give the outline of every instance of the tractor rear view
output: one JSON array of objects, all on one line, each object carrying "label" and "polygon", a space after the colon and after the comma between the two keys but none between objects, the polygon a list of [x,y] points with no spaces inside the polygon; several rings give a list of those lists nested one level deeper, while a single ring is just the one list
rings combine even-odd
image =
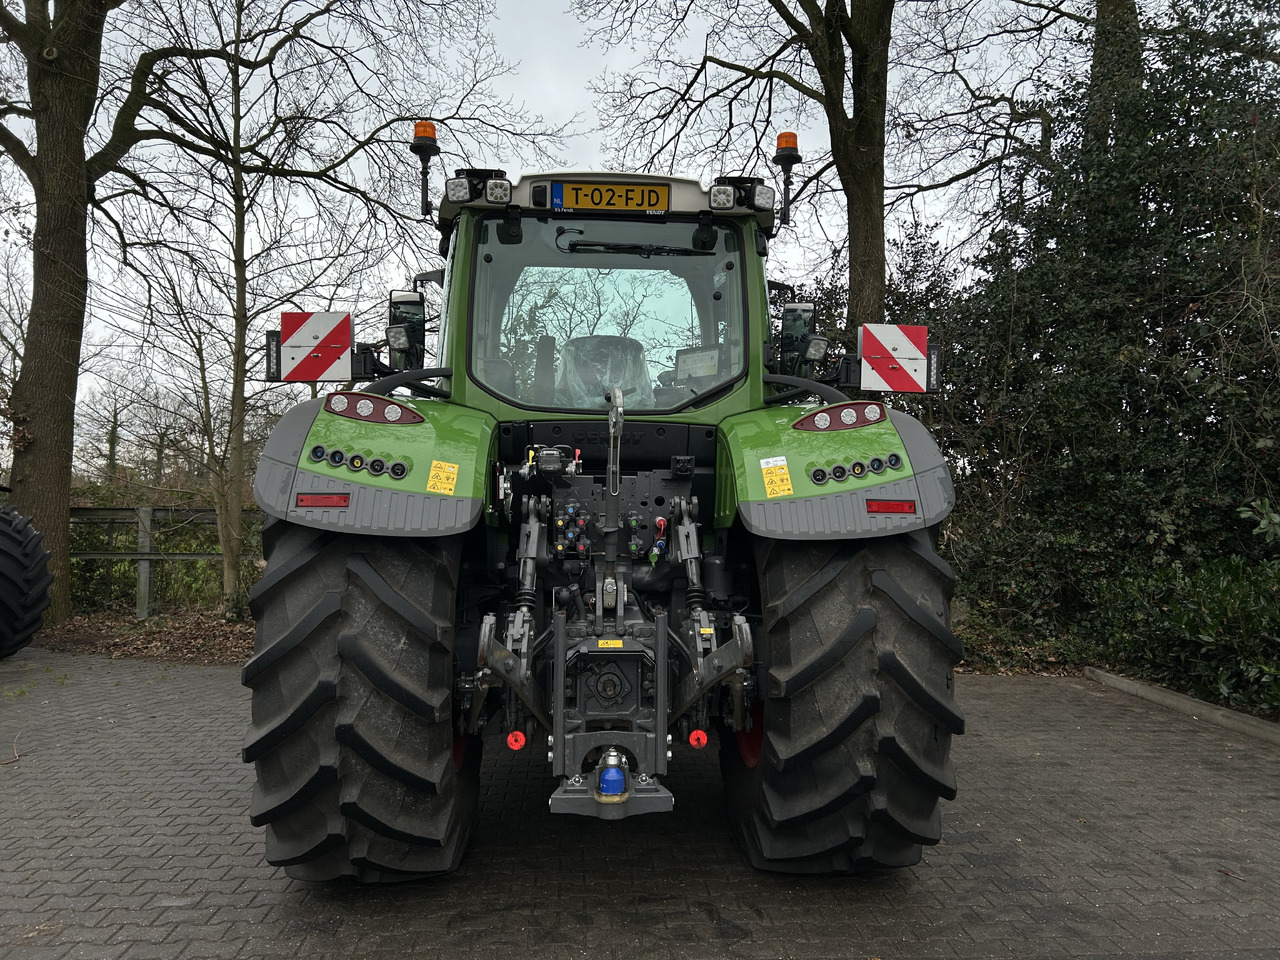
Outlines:
[{"label": "tractor rear view", "polygon": [[[547,797],[551,812],[614,820],[641,814],[679,815],[679,785],[666,776],[673,753],[719,743],[727,809],[755,866],[789,873],[842,873],[913,864],[940,836],[940,800],[956,795],[949,743],[965,723],[954,699],[952,668],[963,652],[947,623],[953,576],[936,552],[937,530],[954,503],[949,470],[923,425],[876,399],[849,399],[842,387],[926,388],[938,375],[921,328],[866,327],[860,357],[828,363],[811,304],[789,304],[774,331],[764,263],[775,228],[775,191],[760,178],[722,177],[711,188],[674,176],[558,172],[510,179],[500,170],[462,169],[446,182],[438,219],[446,261],[435,367],[424,368],[426,319],[399,295],[388,332],[389,362],[357,349],[355,372],[373,381],[298,405],[280,420],[259,463],[254,496],[270,518],[263,535],[267,569],[251,598],[258,638],[243,680],[254,692],[244,758],[257,764],[251,819],[266,829],[267,859],[297,878],[396,881],[457,868],[475,820],[481,745],[544,754],[558,785]],[[425,216],[427,162],[438,153],[433,126],[419,123],[413,147],[422,160]],[[786,187],[798,155],[793,138],[779,142]]]}]

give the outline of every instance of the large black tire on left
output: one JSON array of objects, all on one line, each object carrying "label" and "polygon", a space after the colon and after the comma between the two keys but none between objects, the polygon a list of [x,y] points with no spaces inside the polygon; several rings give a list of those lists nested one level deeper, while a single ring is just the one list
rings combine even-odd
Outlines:
[{"label": "large black tire on left", "polygon": [[328,880],[350,875],[363,882],[396,882],[456,870],[468,842],[478,799],[479,739],[455,737],[452,652],[461,538],[421,539],[358,537],[269,520],[262,532],[267,569],[250,596],[250,606],[257,623],[254,655],[244,669],[243,682],[252,689],[252,719],[243,750],[244,761],[255,763],[257,779],[251,806],[251,822],[266,827],[266,859],[299,880]]},{"label": "large black tire on left", "polygon": [[951,735],[963,733],[964,719],[954,699],[953,667],[962,657],[962,647],[950,629],[948,607],[955,581],[949,565],[937,555],[931,531],[848,542],[755,541],[763,624],[756,646],[762,669],[760,695],[750,732],[721,731],[721,760],[730,807],[750,859],[757,868],[788,873],[848,873],[918,863],[923,847],[941,838],[940,800],[956,796],[956,779],[950,756]]},{"label": "large black tire on left", "polygon": [[50,604],[49,589],[54,577],[48,571],[49,554],[43,545],[43,534],[35,530],[30,520],[11,507],[0,508],[0,658],[11,656],[28,645],[43,624],[43,614]]}]

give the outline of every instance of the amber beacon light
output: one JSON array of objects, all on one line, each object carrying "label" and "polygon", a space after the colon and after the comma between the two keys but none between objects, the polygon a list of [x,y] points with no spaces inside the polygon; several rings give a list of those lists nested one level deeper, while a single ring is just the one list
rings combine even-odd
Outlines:
[{"label": "amber beacon light", "polygon": [[414,137],[410,145],[411,152],[418,156],[421,164],[421,213],[424,218],[431,218],[432,206],[429,196],[428,171],[430,159],[440,154],[440,148],[436,139],[436,127],[432,121],[416,121],[414,125]]},{"label": "amber beacon light", "polygon": [[795,132],[787,131],[779,134],[777,140],[777,150],[772,161],[781,168],[783,175],[783,204],[779,220],[781,225],[787,225],[790,221],[790,210],[792,179],[792,169],[803,160],[798,149],[798,138]]}]

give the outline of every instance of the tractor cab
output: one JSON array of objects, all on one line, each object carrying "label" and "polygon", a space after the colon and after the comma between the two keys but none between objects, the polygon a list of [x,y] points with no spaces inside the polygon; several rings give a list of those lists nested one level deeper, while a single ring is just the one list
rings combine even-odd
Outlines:
[{"label": "tractor cab", "polygon": [[529,175],[512,182],[501,170],[461,170],[446,183],[439,221],[450,261],[449,313],[439,355],[450,358],[452,391],[503,419],[520,417],[519,410],[580,416],[607,414],[606,393],[617,386],[629,416],[649,417],[687,414],[744,389],[753,356],[758,362],[769,328],[762,257],[774,219],[772,190],[756,179],[741,179],[705,190],[695,181],[675,177],[571,172]]}]

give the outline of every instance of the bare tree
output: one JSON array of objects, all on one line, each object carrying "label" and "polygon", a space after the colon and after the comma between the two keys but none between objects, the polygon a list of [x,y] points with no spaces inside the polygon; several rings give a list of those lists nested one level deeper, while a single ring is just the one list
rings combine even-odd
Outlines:
[{"label": "bare tree", "polygon": [[[1133,128],[1127,117],[1141,101],[1143,44],[1140,20],[1145,8],[1164,8],[1168,4],[1122,0],[906,0],[896,21],[888,128],[888,206],[945,211],[967,228],[963,239],[985,237],[1004,205],[1035,201],[1045,174],[1056,168],[1055,148],[1063,136],[1083,135],[1095,154],[1111,149],[1115,134]],[[1084,84],[1088,115],[1080,128],[1071,116],[1057,116],[1063,89]]]},{"label": "bare tree", "polygon": [[[465,144],[522,141],[555,148],[556,135],[513,105],[491,104],[489,82],[506,64],[484,60],[487,40],[481,29],[492,9],[487,0],[423,4],[289,0],[240,30],[178,29],[207,22],[209,7],[187,9],[153,0],[70,0],[52,6],[28,2],[22,15],[0,2],[0,163],[11,164],[25,179],[34,199],[33,288],[23,363],[10,405],[14,450],[13,499],[44,528],[57,581],[50,616],[56,620],[69,614],[67,511],[75,402],[89,284],[88,227],[91,206],[110,219],[111,205],[123,189],[163,205],[172,203],[128,160],[142,143],[169,143],[219,163],[229,157],[225,139],[205,136],[188,122],[194,88],[184,85],[190,70],[214,64],[259,74],[268,85],[301,60],[326,64],[308,79],[322,92],[320,116],[308,116],[298,104],[280,101],[273,135],[296,138],[295,162],[275,170],[250,147],[243,148],[244,171],[306,179],[363,197],[390,218],[414,206],[396,202],[394,185],[404,187],[394,131],[410,119],[432,116]],[[452,65],[459,46],[470,51],[459,70]],[[127,237],[130,224],[116,220],[113,229]],[[387,192],[366,187],[391,185]]]},{"label": "bare tree", "polygon": [[[627,2],[623,0],[575,0],[574,9],[584,22],[595,25],[590,39],[609,46],[633,44],[648,48],[646,61],[628,73],[606,78],[597,85],[606,141],[615,145],[616,160],[629,167],[664,169],[695,163],[704,170],[760,169],[774,153],[773,133],[811,123],[823,124],[829,134],[829,146],[806,152],[806,173],[796,196],[837,203],[841,217],[833,245],[847,248],[850,291],[849,308],[856,324],[884,319],[885,271],[883,214],[885,129],[893,0],[746,0],[729,4],[698,0]],[[690,55],[690,37],[702,35],[701,52]]]}]

